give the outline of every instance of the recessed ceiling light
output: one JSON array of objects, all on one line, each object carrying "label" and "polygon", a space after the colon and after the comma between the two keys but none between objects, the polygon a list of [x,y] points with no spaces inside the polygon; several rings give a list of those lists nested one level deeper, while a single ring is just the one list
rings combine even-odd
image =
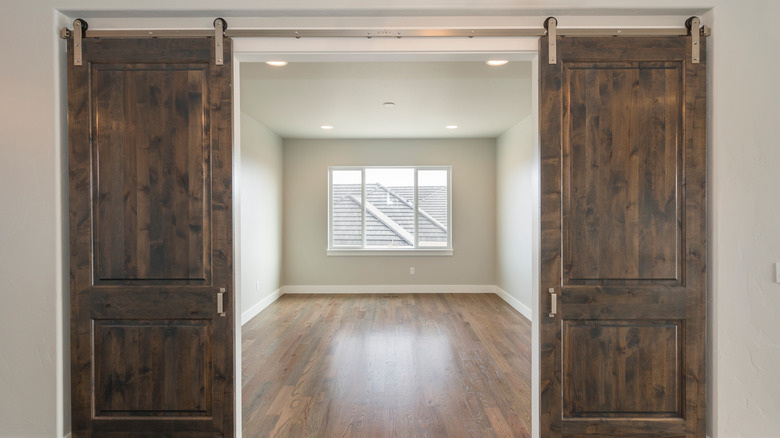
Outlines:
[{"label": "recessed ceiling light", "polygon": [[508,63],[508,60],[504,60],[500,59],[502,60],[488,60],[487,63],[488,65],[493,66],[500,66],[504,65]]},{"label": "recessed ceiling light", "polygon": [[456,129],[459,127],[456,125],[448,125],[447,124],[446,129]]},{"label": "recessed ceiling light", "polygon": [[329,130],[333,129],[333,126],[329,125],[323,125],[322,124],[321,129],[325,130]]},{"label": "recessed ceiling light", "polygon": [[397,105],[393,102],[389,101],[382,103],[382,106],[387,107],[394,107]]},{"label": "recessed ceiling light", "polygon": [[289,63],[286,61],[268,61],[265,63],[271,66],[278,67],[286,66]]}]

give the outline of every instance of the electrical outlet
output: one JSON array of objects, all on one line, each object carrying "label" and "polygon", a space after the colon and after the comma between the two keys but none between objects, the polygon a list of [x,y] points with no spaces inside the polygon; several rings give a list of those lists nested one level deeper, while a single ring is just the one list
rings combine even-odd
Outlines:
[{"label": "electrical outlet", "polygon": [[414,275],[415,273],[415,269],[414,267],[410,267],[410,275]]}]

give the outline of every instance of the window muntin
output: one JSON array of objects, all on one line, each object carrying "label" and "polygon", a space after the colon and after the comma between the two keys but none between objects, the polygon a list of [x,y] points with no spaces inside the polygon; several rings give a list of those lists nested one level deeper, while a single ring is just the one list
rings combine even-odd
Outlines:
[{"label": "window muntin", "polygon": [[451,250],[450,216],[451,206],[451,168],[443,166],[427,167],[329,167],[329,250],[401,251],[406,250],[420,251]]}]

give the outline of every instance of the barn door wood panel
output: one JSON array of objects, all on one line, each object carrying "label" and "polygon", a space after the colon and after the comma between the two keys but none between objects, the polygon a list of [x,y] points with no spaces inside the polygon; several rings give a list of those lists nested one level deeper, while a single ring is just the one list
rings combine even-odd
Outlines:
[{"label": "barn door wood panel", "polygon": [[[71,318],[72,424],[73,437],[234,437],[233,332],[232,295],[232,125],[230,40],[225,40],[225,65],[215,66],[213,40],[205,39],[89,39],[83,43],[83,66],[73,66],[73,40],[68,43],[68,92]],[[223,287],[225,315],[217,314],[218,295]]]},{"label": "barn door wood panel", "polygon": [[[691,37],[594,38],[560,37],[557,42],[558,64],[547,64],[547,37],[540,42],[540,99],[542,261],[541,270],[541,437],[703,437],[705,404],[705,236],[706,94],[704,58],[698,65],[691,62]],[[558,296],[558,313],[548,316],[552,299],[549,288]]]}]

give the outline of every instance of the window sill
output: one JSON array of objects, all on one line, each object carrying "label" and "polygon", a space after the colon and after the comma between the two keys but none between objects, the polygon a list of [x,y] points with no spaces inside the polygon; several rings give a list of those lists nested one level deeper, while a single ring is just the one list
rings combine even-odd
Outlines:
[{"label": "window sill", "polygon": [[327,249],[327,256],[453,256],[453,249],[442,249],[438,248],[436,249],[383,249],[379,250],[369,249]]}]

